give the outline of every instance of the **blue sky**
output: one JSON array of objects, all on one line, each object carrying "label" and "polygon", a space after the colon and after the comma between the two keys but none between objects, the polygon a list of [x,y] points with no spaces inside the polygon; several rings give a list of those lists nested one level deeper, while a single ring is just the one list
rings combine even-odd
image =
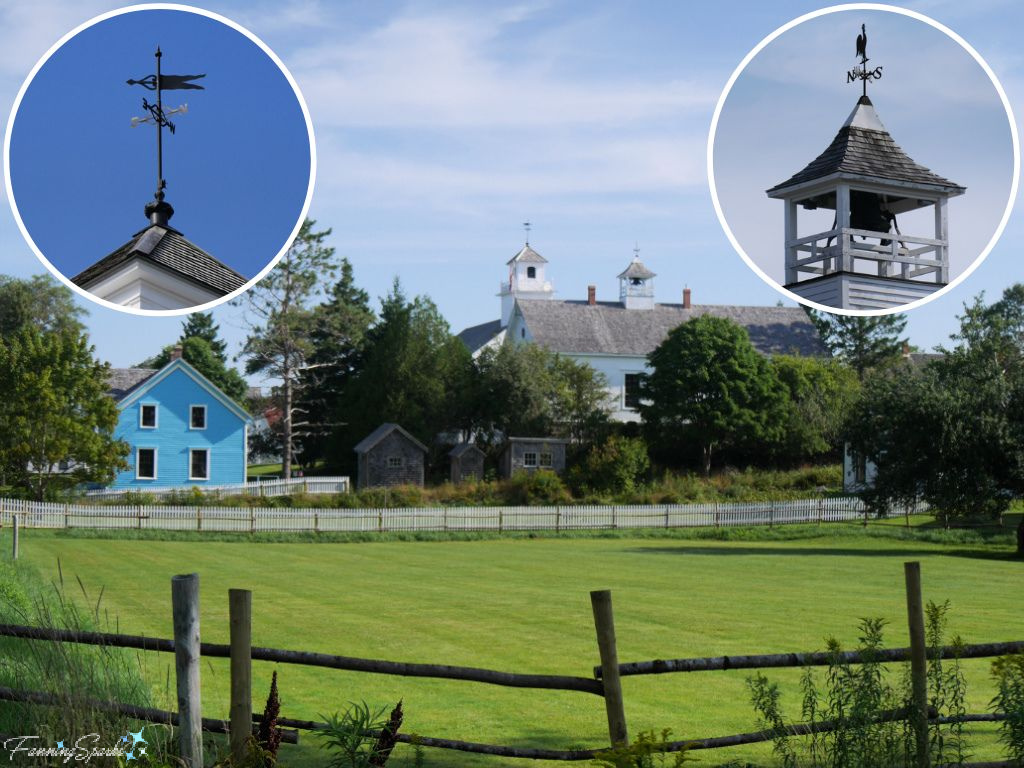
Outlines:
[{"label": "blue sky", "polygon": [[[532,221],[531,243],[550,261],[548,272],[561,298],[585,298],[587,284],[596,283],[599,298],[617,298],[616,276],[630,260],[635,242],[645,263],[656,273],[655,290],[660,301],[679,301],[684,284],[692,288],[694,303],[774,304],[782,297],[751,272],[732,249],[715,216],[706,180],[705,143],[717,97],[740,59],[774,28],[819,6],[813,3],[533,2],[506,5],[470,3],[349,3],[277,0],[251,3],[212,2],[208,7],[245,25],[279,53],[304,91],[316,129],[319,163],[311,214],[321,226],[334,228],[331,243],[353,262],[357,281],[375,297],[384,294],[397,274],[410,294],[429,294],[455,330],[498,317],[497,285],[523,240],[522,221]],[[0,5],[0,99],[10,105],[24,75],[46,49],[67,30],[113,4],[66,1]],[[1024,15],[1015,3],[935,1],[908,4],[958,31],[987,58],[1015,104],[1021,103],[1024,60],[1017,37]],[[1016,216],[988,260],[958,289],[909,315],[912,341],[925,349],[948,340],[964,302],[983,289],[992,297],[1024,274],[1019,262],[1024,232]],[[180,319],[137,318],[93,306],[89,326],[99,354],[118,366],[137,362],[177,337]],[[7,211],[0,211],[0,271],[21,276],[42,272]],[[803,161],[821,150],[847,115],[854,99],[839,72],[837,109]],[[244,336],[239,310],[220,307],[214,314],[235,350]],[[907,150],[912,143],[892,123],[898,116],[880,105],[883,120]],[[956,170],[925,152],[919,160],[956,179]],[[150,166],[146,157],[142,190],[149,195]],[[781,178],[756,183],[760,192]],[[781,239],[781,211],[773,236]]]},{"label": "blue sky", "polygon": [[124,243],[148,223],[142,210],[156,190],[156,127],[149,125],[130,126],[130,117],[147,115],[142,106],[143,98],[155,103],[155,93],[124,81],[141,79],[155,71],[154,52],[158,44],[163,52],[162,71],[166,74],[207,74],[199,83],[205,90],[171,90],[163,93],[165,110],[188,104],[189,113],[172,117],[177,132],[163,131],[164,175],[167,199],[176,210],[171,224],[191,240],[246,277],[255,277],[286,244],[301,213],[308,189],[310,158],[306,124],[298,101],[282,70],[252,41],[233,28],[202,15],[180,11],[151,10],[114,16],[82,31],[60,48],[40,69],[21,102],[11,139],[11,183],[22,219],[40,250],[65,276],[72,277]]}]

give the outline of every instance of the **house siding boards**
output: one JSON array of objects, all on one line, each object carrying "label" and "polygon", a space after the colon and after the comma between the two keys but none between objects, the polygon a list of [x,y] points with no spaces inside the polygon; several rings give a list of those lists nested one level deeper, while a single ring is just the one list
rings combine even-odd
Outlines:
[{"label": "house siding boards", "polygon": [[422,486],[424,482],[424,475],[426,448],[396,424],[384,424],[372,433],[355,447],[358,457],[358,485],[359,489],[381,486],[412,485]]},{"label": "house siding boards", "polygon": [[[246,479],[246,444],[248,419],[237,406],[223,402],[224,396],[183,361],[175,360],[121,401],[119,418],[114,437],[129,443],[128,469],[117,474],[112,487],[142,489],[149,487],[222,485],[244,483]],[[151,479],[137,478],[138,449],[154,449],[156,453],[156,476]],[[208,450],[208,479],[190,479],[191,454],[193,450]],[[191,429],[190,424],[191,406],[206,406],[206,429]],[[141,406],[155,404],[157,409],[156,428],[141,427]]]},{"label": "house siding boards", "polygon": [[484,475],[485,455],[479,448],[472,444],[461,444],[453,449],[449,454],[451,460],[450,471],[450,479],[453,484],[483,480]]},{"label": "house siding boards", "polygon": [[[541,468],[559,474],[564,472],[566,464],[566,440],[557,438],[509,438],[507,443],[502,453],[499,465],[502,477],[509,478],[519,472],[535,472]],[[541,454],[551,454],[551,465],[547,466],[541,460]],[[528,464],[526,460],[528,454],[533,454],[536,459],[536,464]]]}]

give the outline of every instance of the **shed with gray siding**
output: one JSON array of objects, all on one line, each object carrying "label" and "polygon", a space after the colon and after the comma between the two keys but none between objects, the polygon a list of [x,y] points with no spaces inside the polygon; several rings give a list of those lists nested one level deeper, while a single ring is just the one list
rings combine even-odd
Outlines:
[{"label": "shed with gray siding", "polygon": [[517,472],[535,472],[541,469],[552,471],[562,475],[566,466],[566,446],[569,440],[552,437],[508,437],[499,462],[499,471],[502,477],[509,478]]},{"label": "shed with gray siding", "polygon": [[453,448],[449,453],[451,462],[450,469],[450,481],[455,484],[483,480],[485,455],[483,451],[473,443],[461,443]]},{"label": "shed with gray siding", "polygon": [[424,470],[427,447],[399,425],[385,422],[353,448],[358,455],[358,489],[381,486],[412,485],[422,486],[424,482]]}]

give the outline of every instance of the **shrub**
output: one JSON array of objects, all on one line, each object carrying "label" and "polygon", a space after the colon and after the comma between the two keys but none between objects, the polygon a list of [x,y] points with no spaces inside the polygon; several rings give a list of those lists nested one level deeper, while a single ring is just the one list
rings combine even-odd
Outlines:
[{"label": "shrub", "polygon": [[385,766],[395,742],[403,716],[400,701],[389,717],[384,718],[385,708],[373,710],[364,702],[350,704],[349,709],[342,714],[335,713],[329,716],[320,715],[326,722],[326,727],[314,733],[322,740],[321,747],[331,753],[327,764],[331,768],[374,768]]},{"label": "shrub", "polygon": [[645,479],[650,467],[650,462],[645,442],[637,438],[629,438],[612,435],[603,443],[592,447],[581,464],[575,466],[570,474],[570,482],[577,492],[590,490],[617,493],[630,493]]},{"label": "shrub", "polygon": [[557,474],[549,470],[540,470],[533,472],[517,472],[508,482],[506,495],[511,504],[526,505],[546,505],[572,502],[572,497],[565,485]]},{"label": "shrub", "polygon": [[1019,655],[1000,657],[993,663],[992,672],[997,688],[997,693],[992,703],[993,709],[998,713],[1004,714],[1006,718],[1000,725],[1000,741],[1004,744],[1008,757],[1024,766],[1024,655]]}]

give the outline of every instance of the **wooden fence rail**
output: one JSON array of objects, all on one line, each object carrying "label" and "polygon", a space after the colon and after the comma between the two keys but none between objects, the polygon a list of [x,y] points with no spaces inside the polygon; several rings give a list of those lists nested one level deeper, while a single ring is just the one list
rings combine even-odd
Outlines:
[{"label": "wooden fence rail", "polygon": [[[246,533],[271,532],[359,533],[363,532],[554,531],[629,529],[661,529],[695,527],[770,526],[803,523],[837,523],[857,521],[868,525],[870,512],[856,496],[782,501],[649,505],[580,505],[546,506],[374,508],[258,508],[185,505],[127,504],[109,505],[44,502],[0,498],[0,525],[10,525],[16,514],[23,528],[70,528],[213,531]],[[886,517],[904,517],[927,510],[925,506],[891,508]]]},{"label": "wooden fence rail", "polygon": [[[845,664],[903,661],[910,657],[910,648],[900,648],[869,652],[766,654],[618,663],[610,591],[591,592],[600,666],[593,669],[594,678],[516,673],[447,665],[384,661],[320,653],[251,647],[251,593],[244,590],[230,590],[232,644],[201,643],[198,633],[198,577],[194,574],[173,579],[175,640],[141,636],[0,624],[0,636],[32,640],[101,645],[172,653],[176,655],[179,714],[107,701],[99,707],[151,722],[171,722],[178,726],[181,752],[188,765],[202,766],[202,729],[230,733],[232,723],[244,725],[257,718],[252,714],[251,661],[267,661],[409,677],[428,677],[525,688],[576,691],[600,695],[605,702],[610,744],[623,744],[627,739],[625,704],[617,678],[624,675],[805,666],[839,662]],[[431,747],[507,757],[564,761],[588,761],[607,747],[566,750],[505,746],[399,733],[397,741]],[[231,721],[200,718],[198,660],[202,656],[231,658]],[[941,718],[926,702],[879,714],[879,721],[909,720],[915,723],[991,722],[1006,718],[1000,714],[972,714]],[[671,742],[666,750],[711,749],[770,741],[779,735],[775,728],[755,732]],[[933,651],[932,657],[983,658],[1024,651],[1024,641],[967,645],[958,649],[946,647]],[[45,692],[19,691],[0,687],[0,700],[20,701],[58,707],[68,698]],[[795,736],[828,732],[845,727],[844,722],[826,721],[786,726],[785,733]],[[279,726],[299,730],[320,730],[324,723],[278,717]],[[927,766],[929,734],[916,730],[918,756]],[[232,738],[232,749],[240,759],[246,747],[244,739]],[[908,605],[917,605],[912,578],[907,578]],[[927,670],[913,664],[911,673],[917,683]],[[966,764],[975,768],[1010,765],[998,762]],[[911,574],[919,564],[906,563],[906,572]]]}]

